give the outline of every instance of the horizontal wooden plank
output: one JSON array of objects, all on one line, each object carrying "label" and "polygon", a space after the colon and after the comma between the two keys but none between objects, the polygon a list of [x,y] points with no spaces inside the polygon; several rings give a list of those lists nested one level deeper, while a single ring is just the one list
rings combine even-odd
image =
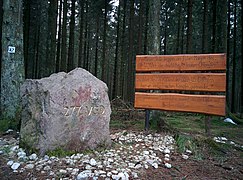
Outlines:
[{"label": "horizontal wooden plank", "polygon": [[137,55],[136,58],[136,71],[139,72],[149,72],[168,71],[194,71],[199,70],[197,71],[206,70],[225,70],[226,68],[226,54],[183,54],[179,55]]},{"label": "horizontal wooden plank", "polygon": [[137,73],[136,75],[135,86],[136,89],[153,90],[182,90],[197,91],[218,92],[225,92],[226,90],[226,74],[224,73],[160,73],[156,74],[142,73]]},{"label": "horizontal wooden plank", "polygon": [[214,115],[225,116],[225,96],[211,95],[190,95],[186,94],[168,93],[146,93],[136,92],[135,95],[135,108],[146,109],[154,109],[171,111],[188,112],[201,113]]}]

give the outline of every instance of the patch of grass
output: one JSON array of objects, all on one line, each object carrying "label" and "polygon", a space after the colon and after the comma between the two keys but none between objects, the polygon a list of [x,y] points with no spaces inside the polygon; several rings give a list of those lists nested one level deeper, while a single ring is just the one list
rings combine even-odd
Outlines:
[{"label": "patch of grass", "polygon": [[144,121],[133,120],[129,120],[123,121],[125,120],[120,120],[112,119],[110,122],[110,128],[115,129],[126,129],[124,130],[130,129],[143,130],[144,126]]},{"label": "patch of grass", "polygon": [[0,132],[4,132],[8,130],[10,125],[10,124],[9,120],[3,119],[4,120],[0,120]]},{"label": "patch of grass", "polygon": [[19,130],[19,122],[13,119],[14,120],[8,119],[0,119],[0,132],[4,132],[8,130],[8,129]]},{"label": "patch of grass", "polygon": [[[189,133],[194,134],[200,134],[205,135],[205,118],[208,118],[204,115],[201,115],[186,113],[183,114],[185,115],[174,113],[173,114],[167,117],[166,117],[168,124],[175,128],[181,132]],[[226,136],[227,138],[231,138],[237,140],[241,139],[242,142],[242,133],[243,125],[237,125],[237,126],[229,123],[225,123],[223,120],[224,118],[219,117],[215,116],[211,116],[211,132],[213,136]]]},{"label": "patch of grass", "polygon": [[73,151],[67,151],[61,148],[58,148],[52,151],[48,151],[46,154],[49,156],[61,157],[70,156],[76,153]]},{"label": "patch of grass", "polygon": [[1,147],[0,150],[7,154],[8,154],[12,151],[10,149],[12,148],[9,146],[3,146],[5,147]]},{"label": "patch of grass", "polygon": [[193,156],[195,160],[202,160],[207,156],[209,156],[213,158],[219,162],[223,162],[229,158],[229,153],[235,150],[236,148],[234,145],[219,143],[216,142],[211,138],[206,137],[201,135],[193,136],[185,134],[177,134],[175,137],[176,142],[178,150],[180,153],[184,153],[187,149],[192,151],[193,152]]},{"label": "patch of grass", "polygon": [[110,127],[116,129],[126,129],[126,125],[121,121],[117,120],[111,120],[110,123]]},{"label": "patch of grass", "polygon": [[187,149],[192,151],[195,150],[195,146],[196,146],[194,142],[192,137],[187,135],[185,135],[177,134],[175,137],[176,142],[179,152],[183,153],[183,151],[184,153]]}]

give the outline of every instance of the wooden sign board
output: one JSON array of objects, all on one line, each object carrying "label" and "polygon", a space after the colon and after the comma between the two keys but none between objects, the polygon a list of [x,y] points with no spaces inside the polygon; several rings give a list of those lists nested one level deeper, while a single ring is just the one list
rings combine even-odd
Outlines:
[{"label": "wooden sign board", "polygon": [[170,71],[197,71],[224,70],[226,69],[226,55],[224,54],[184,54],[180,55],[138,55],[136,58],[136,71],[139,72],[151,72]]},{"label": "wooden sign board", "polygon": [[149,55],[137,56],[136,61],[136,71],[137,71],[135,83],[135,87],[136,91],[145,90],[167,90],[180,91],[177,93],[147,93],[135,92],[135,108],[154,109],[173,111],[192,112],[209,114],[223,116],[225,115],[225,102],[226,80],[226,54],[199,54],[197,55],[156,55],[147,56]]}]

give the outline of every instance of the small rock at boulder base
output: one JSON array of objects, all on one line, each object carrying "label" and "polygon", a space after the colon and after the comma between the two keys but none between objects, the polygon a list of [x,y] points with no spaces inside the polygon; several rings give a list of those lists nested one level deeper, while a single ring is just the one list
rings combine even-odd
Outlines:
[{"label": "small rock at boulder base", "polygon": [[172,165],[168,163],[165,163],[165,167],[169,169],[172,168]]},{"label": "small rock at boulder base", "polygon": [[12,170],[17,170],[19,168],[20,164],[21,163],[15,162],[17,163],[13,163],[11,167]]},{"label": "small rock at boulder base", "polygon": [[44,155],[46,151],[51,151],[60,148],[64,150],[79,151],[87,149],[94,149],[100,146],[105,146],[109,145],[111,141],[110,138],[109,126],[111,110],[108,94],[108,89],[105,83],[93,76],[92,74],[85,70],[80,68],[77,68],[68,73],[62,72],[53,74],[49,77],[35,80],[33,79],[27,79],[21,87],[22,108],[20,136],[20,146],[29,150],[38,152],[40,155]]}]

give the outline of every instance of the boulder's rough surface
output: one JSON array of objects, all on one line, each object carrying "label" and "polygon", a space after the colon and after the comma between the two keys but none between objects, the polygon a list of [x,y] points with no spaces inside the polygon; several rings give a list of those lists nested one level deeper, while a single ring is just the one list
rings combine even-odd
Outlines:
[{"label": "boulder's rough surface", "polygon": [[109,126],[111,109],[107,92],[108,90],[107,85],[82,68],[77,68],[68,73],[61,72],[39,80],[26,80],[21,88],[22,104],[22,117],[20,135],[20,145],[25,148],[36,151],[43,155],[46,151],[53,150],[60,148],[66,150],[80,151],[86,149],[94,149],[99,146],[110,145]]}]

